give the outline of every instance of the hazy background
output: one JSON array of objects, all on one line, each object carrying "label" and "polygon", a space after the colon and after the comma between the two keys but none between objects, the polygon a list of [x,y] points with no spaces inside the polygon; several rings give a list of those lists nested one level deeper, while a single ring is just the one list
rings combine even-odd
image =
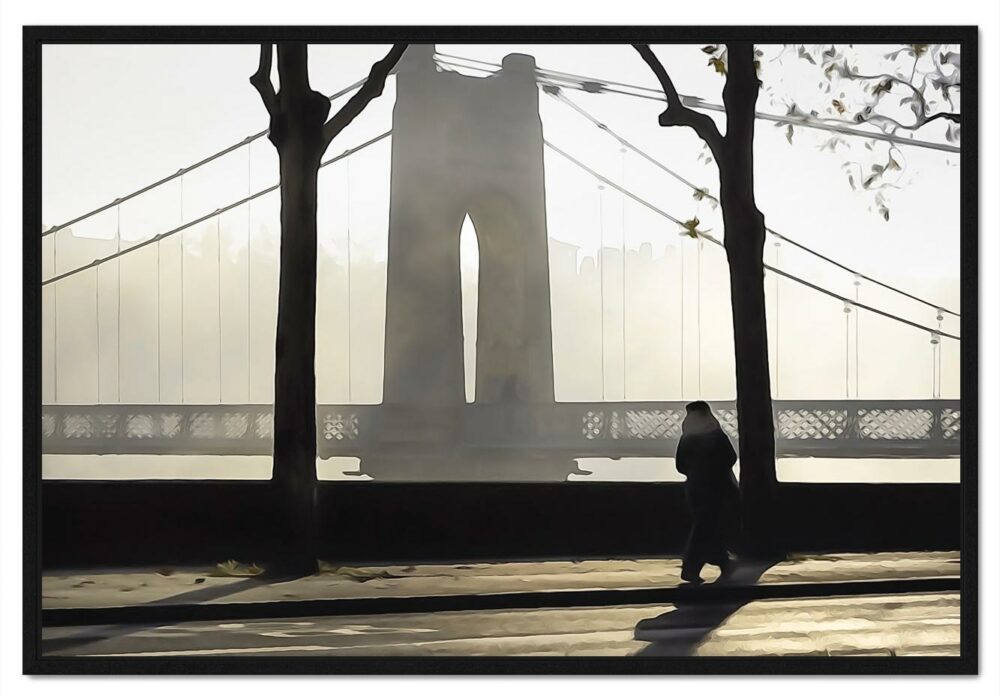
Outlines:
[{"label": "hazy background", "polygon": [[[277,278],[278,201],[276,192],[144,250],[44,289],[43,391],[46,403],[234,403],[271,401]],[[723,251],[677,235],[677,227],[593,180],[554,153],[545,152],[556,400],[734,399],[735,395],[727,273]],[[43,221],[53,226],[123,195],[266,127],[266,113],[247,79],[257,65],[256,46],[49,46],[43,53]],[[870,201],[850,190],[841,167],[845,156],[818,150],[829,135],[798,129],[790,146],[783,130],[759,121],[756,142],[756,198],[771,227],[862,271],[958,311],[959,307],[959,180],[957,155],[905,147],[905,181],[892,195],[890,222],[867,210]],[[387,140],[321,171],[317,391],[324,403],[378,403],[381,399],[390,144]],[[773,387],[776,398],[931,398],[932,351],[928,334],[857,310],[846,319],[839,302],[771,276],[767,281]],[[203,215],[277,181],[277,159],[269,141],[260,140],[159,189],[45,239],[43,277],[62,272]],[[719,213],[676,181],[629,152],[565,106],[543,95],[539,98],[546,138],[680,219],[698,216],[715,236],[723,236]],[[567,92],[570,98],[689,179],[717,193],[716,167],[699,159],[702,143],[687,129],[661,129],[655,123],[662,104],[620,96]],[[46,477],[267,477],[268,457],[44,457]],[[440,51],[496,62],[509,52],[530,52],[544,68],[656,87],[648,68],[628,46],[441,46]],[[880,462],[781,460],[781,477],[798,480],[957,480],[957,460]],[[385,46],[313,46],[310,50],[312,85],[329,94],[365,75]],[[680,91],[718,103],[724,81],[709,68],[697,46],[656,47]],[[766,260],[844,295],[854,295],[853,278],[790,248],[767,246]],[[390,78],[385,93],[333,143],[329,157],[390,128],[395,82]],[[462,242],[467,377],[474,368],[477,249],[472,225],[467,223]],[[778,94],[802,103],[817,96],[797,65],[774,61],[779,48],[766,46],[763,79]],[[671,460],[587,462],[596,479],[675,479]],[[859,299],[931,326],[936,325],[934,310],[864,284]],[[958,343],[942,341],[941,397],[959,397]],[[340,477],[357,462],[333,460],[319,464],[323,476]],[[958,319],[947,319],[943,328],[957,334]],[[785,112],[762,100],[760,110]],[[871,47],[873,59],[887,49]]]}]

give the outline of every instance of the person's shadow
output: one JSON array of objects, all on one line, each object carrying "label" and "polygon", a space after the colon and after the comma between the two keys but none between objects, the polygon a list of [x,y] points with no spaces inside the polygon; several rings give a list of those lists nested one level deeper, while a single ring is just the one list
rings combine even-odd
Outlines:
[{"label": "person's shadow", "polygon": [[[642,620],[635,627],[634,636],[636,640],[651,643],[636,654],[640,656],[690,656],[709,634],[752,599],[718,600],[694,598],[676,602],[673,610],[656,617]],[[754,585],[770,567],[776,564],[776,560],[742,561],[731,576],[712,584],[718,587],[729,585]]]}]

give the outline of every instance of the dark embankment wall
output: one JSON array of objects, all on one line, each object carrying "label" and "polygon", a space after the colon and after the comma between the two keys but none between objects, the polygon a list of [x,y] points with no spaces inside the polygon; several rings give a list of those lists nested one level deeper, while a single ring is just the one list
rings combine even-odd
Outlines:
[{"label": "dark embankment wall", "polygon": [[[321,484],[321,557],[348,562],[483,560],[507,558],[652,556],[678,553],[683,546],[689,523],[681,484],[617,483],[564,483],[538,484],[330,482]],[[128,482],[44,481],[42,505],[42,554],[45,567],[108,565],[213,563],[230,558],[248,561],[265,558],[279,543],[274,531],[269,482]],[[780,496],[783,542],[794,551],[927,550],[959,549],[960,537],[960,486],[952,484],[782,484]]]}]

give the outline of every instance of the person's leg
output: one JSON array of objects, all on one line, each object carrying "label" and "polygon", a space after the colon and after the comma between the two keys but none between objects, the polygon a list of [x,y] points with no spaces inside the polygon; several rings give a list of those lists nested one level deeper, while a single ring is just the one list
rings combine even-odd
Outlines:
[{"label": "person's leg", "polygon": [[696,583],[701,582],[700,573],[705,562],[704,551],[704,525],[696,516],[693,521],[682,563],[681,578],[687,582]]},{"label": "person's leg", "polygon": [[719,567],[723,577],[727,576],[734,568],[733,562],[728,552],[725,541],[724,512],[723,506],[719,506],[711,511],[709,519],[705,520],[703,525],[705,529],[704,552],[703,557],[707,563]]}]

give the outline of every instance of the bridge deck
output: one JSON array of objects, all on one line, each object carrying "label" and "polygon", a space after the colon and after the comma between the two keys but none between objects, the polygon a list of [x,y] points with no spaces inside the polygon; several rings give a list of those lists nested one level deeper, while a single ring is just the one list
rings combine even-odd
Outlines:
[{"label": "bridge deck", "polygon": [[[573,457],[673,457],[684,413],[685,402],[577,402],[542,405],[522,404],[471,404],[457,409],[415,412],[386,405],[321,405],[317,406],[318,453],[321,458],[389,453],[432,453],[443,448],[475,454],[523,451]],[[182,454],[195,455],[270,454],[273,423],[271,404],[158,405],[48,405],[43,408],[42,433],[44,454]],[[777,454],[781,457],[882,458],[939,458],[960,456],[961,405],[959,400],[827,400],[774,402]],[[735,403],[717,401],[713,406],[725,431],[734,439],[739,438]]]}]

